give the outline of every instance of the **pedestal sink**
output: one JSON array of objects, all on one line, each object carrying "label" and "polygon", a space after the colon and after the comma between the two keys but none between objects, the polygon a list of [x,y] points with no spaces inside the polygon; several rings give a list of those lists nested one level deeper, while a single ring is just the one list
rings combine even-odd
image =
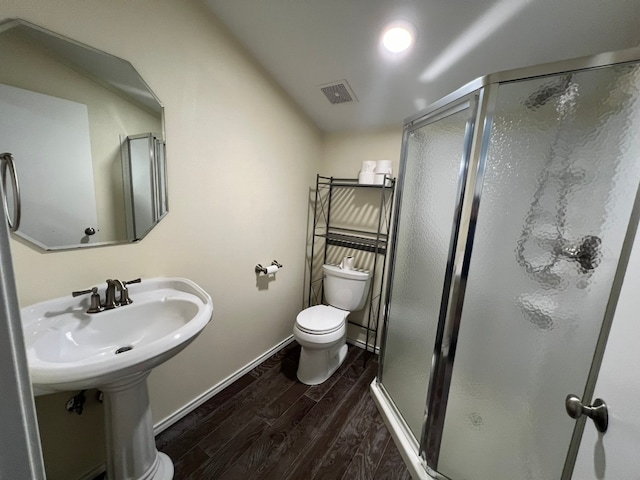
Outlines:
[{"label": "pedestal sink", "polygon": [[192,281],[180,278],[156,278],[129,285],[129,295],[134,303],[98,313],[88,314],[89,298],[62,297],[23,308],[21,313],[31,380],[36,395],[58,392],[97,388],[104,392],[104,399],[107,440],[107,479],[112,480],[169,480],[173,478],[173,464],[167,455],[156,451],[146,381],[152,368],[174,356],[194,340],[211,319],[213,308],[211,297]]}]

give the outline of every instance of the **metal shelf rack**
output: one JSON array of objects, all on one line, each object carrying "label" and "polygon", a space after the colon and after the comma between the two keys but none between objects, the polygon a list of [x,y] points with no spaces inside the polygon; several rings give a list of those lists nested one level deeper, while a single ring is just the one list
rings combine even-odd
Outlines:
[{"label": "metal shelf rack", "polygon": [[[357,179],[326,177],[317,174],[313,215],[313,232],[311,244],[309,286],[307,307],[318,304],[323,301],[322,276],[322,269],[318,262],[327,263],[333,248],[348,249],[365,252],[371,255],[366,264],[371,266],[370,272],[372,277],[368,297],[368,309],[364,324],[351,320],[347,322],[366,331],[365,349],[375,354],[377,347],[379,322],[386,265],[386,259],[390,234],[396,180],[391,177],[386,177],[381,185],[359,184]],[[353,228],[344,224],[345,220],[337,217],[335,212],[337,192],[344,193],[346,189],[351,191],[348,197],[352,202],[360,193],[366,193],[370,198],[379,200],[378,210],[374,219],[363,228]],[[349,200],[345,201],[341,196],[342,210],[349,210]]]}]

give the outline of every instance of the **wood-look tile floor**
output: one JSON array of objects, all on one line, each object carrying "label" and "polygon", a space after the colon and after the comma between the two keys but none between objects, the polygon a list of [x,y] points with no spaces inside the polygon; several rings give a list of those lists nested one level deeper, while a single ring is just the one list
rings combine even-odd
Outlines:
[{"label": "wood-look tile floor", "polygon": [[[347,358],[339,370],[322,385],[309,387],[296,380],[296,371],[300,348],[294,342],[242,377],[158,436],[156,440],[157,448],[171,457],[175,464],[175,480],[259,479],[264,480],[364,479],[381,480],[407,480],[411,478],[367,389],[377,372],[377,358],[356,347],[350,346]],[[365,354],[370,356],[365,363]]]}]

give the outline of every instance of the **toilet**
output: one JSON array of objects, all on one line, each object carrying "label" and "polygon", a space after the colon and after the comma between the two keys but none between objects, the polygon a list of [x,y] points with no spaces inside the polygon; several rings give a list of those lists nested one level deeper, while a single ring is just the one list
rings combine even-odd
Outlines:
[{"label": "toilet", "polygon": [[330,377],[343,362],[347,354],[346,338],[347,334],[347,317],[350,312],[362,309],[365,305],[369,288],[370,274],[364,271],[343,268],[336,265],[323,265],[324,297],[329,305],[318,305],[307,308],[298,314],[293,330],[294,339],[302,346],[297,374],[298,380],[307,385],[319,385]]}]

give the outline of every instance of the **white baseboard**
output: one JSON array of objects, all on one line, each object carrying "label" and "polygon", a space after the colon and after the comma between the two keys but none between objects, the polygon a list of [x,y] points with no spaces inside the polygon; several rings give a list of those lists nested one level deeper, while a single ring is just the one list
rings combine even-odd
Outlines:
[{"label": "white baseboard", "polygon": [[[370,351],[371,347],[371,344],[367,350],[366,346],[366,342],[362,341],[363,340],[357,339],[347,338],[347,343],[348,343],[357,347],[361,348],[361,349]],[[375,353],[379,355],[379,347],[375,347]]]},{"label": "white baseboard", "polygon": [[157,435],[187,415],[237,380],[264,361],[294,341],[293,334],[281,342],[220,382],[173,413],[158,422],[154,426],[154,435]]}]

